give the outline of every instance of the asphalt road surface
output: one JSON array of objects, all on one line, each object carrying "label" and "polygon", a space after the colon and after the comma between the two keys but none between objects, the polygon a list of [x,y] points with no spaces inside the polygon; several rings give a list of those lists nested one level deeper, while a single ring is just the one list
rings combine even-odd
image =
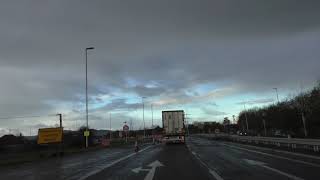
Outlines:
[{"label": "asphalt road surface", "polygon": [[15,166],[0,168],[0,179],[8,179],[12,180],[24,178],[23,180],[43,179],[47,180],[54,179],[73,179],[104,180],[108,179],[115,180],[165,180],[169,179],[200,180],[205,179],[228,180],[232,179],[239,180],[280,180],[295,179],[300,180],[305,179],[316,180],[320,179],[320,157],[304,155],[256,147],[225,142],[220,142],[209,140],[197,136],[193,136],[187,140],[187,145],[161,145],[163,144],[143,146],[139,153],[134,153],[133,148],[117,149],[109,149],[72,156],[39,163],[31,163]]}]

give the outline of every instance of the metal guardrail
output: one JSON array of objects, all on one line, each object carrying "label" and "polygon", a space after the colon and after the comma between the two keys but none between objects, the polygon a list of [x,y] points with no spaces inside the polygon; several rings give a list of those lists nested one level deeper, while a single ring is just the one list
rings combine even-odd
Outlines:
[{"label": "metal guardrail", "polygon": [[239,142],[243,142],[259,144],[264,144],[269,145],[267,144],[275,145],[279,147],[283,146],[290,147],[294,149],[296,148],[312,150],[315,152],[319,152],[320,148],[320,139],[310,139],[290,138],[277,138],[271,137],[251,136],[243,136],[224,134],[201,134],[201,136],[211,138],[224,138],[230,140]]}]

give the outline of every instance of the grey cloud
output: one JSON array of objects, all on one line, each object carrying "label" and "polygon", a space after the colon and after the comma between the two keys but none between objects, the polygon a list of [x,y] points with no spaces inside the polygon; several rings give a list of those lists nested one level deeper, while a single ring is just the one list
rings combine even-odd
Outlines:
[{"label": "grey cloud", "polygon": [[130,104],[126,102],[126,99],[114,99],[116,100],[112,100],[111,103],[110,103],[105,106],[101,108],[99,108],[95,111],[98,111],[102,109],[106,110],[107,111],[114,111],[119,110],[130,111],[138,109],[136,108],[141,108],[141,103],[130,103]]},{"label": "grey cloud", "polygon": [[220,116],[227,115],[227,113],[220,111],[209,108],[202,108],[201,110],[206,114],[210,116]]},{"label": "grey cloud", "polygon": [[165,92],[166,92],[166,89],[162,87],[150,87],[150,88],[143,86],[136,86],[132,88],[131,87],[129,91],[132,91],[138,94],[139,96],[143,97],[147,97],[151,96],[149,97],[160,95]]},{"label": "grey cloud", "polygon": [[[37,129],[40,128],[48,128],[53,126],[46,125],[48,124],[40,123],[35,125],[32,127]],[[58,125],[57,124],[57,126],[58,126]]]},{"label": "grey cloud", "polygon": [[274,99],[270,98],[264,98],[262,99],[257,99],[245,101],[239,102],[235,104],[237,104],[241,105],[248,104],[250,105],[263,104],[274,102]]},{"label": "grey cloud", "polygon": [[212,102],[208,103],[208,104],[215,107],[219,107],[219,105],[215,102]]},{"label": "grey cloud", "polygon": [[[40,1],[27,1],[23,2],[10,0],[0,2],[0,79],[1,83],[0,94],[0,114],[4,116],[26,114],[48,114],[57,111],[57,104],[48,104],[46,101],[75,102],[75,113],[79,113],[84,101],[84,47],[95,46],[96,50],[89,52],[88,63],[89,94],[92,102],[99,100],[93,98],[99,94],[111,94],[115,90],[151,97],[162,94],[179,99],[190,99],[183,91],[198,84],[209,82],[219,83],[223,80],[225,86],[236,84],[239,92],[266,92],[271,86],[289,90],[301,81],[308,85],[320,77],[318,67],[320,54],[317,49],[320,45],[319,18],[320,2],[295,0],[243,1],[234,0],[214,1],[205,0],[196,2],[191,0],[177,1],[151,1],[147,0],[131,1]],[[139,105],[128,105],[123,100],[106,107],[111,109],[122,108],[135,108]],[[140,82],[139,86],[129,88],[126,80],[128,76]],[[158,88],[145,88],[150,81],[158,82]]]}]

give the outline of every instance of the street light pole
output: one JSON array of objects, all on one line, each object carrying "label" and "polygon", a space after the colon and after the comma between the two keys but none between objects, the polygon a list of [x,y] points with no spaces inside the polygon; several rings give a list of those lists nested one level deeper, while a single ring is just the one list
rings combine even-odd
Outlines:
[{"label": "street light pole", "polygon": [[235,115],[232,115],[233,119],[233,124],[237,124],[235,122]]},{"label": "street light pole", "polygon": [[153,127],[153,104],[151,104],[151,108],[152,118],[152,129]]},{"label": "street light pole", "polygon": [[263,120],[264,130],[265,138],[267,136],[266,123],[264,118]]},{"label": "street light pole", "polygon": [[265,119],[266,115],[265,112],[263,112],[262,117],[264,129],[264,133],[265,137],[267,136],[266,123]]},{"label": "street light pole", "polygon": [[305,138],[306,137],[308,136],[308,132],[306,126],[306,120],[304,111],[302,111],[301,115],[303,123],[304,131]]},{"label": "street light pole", "polygon": [[279,104],[279,102],[278,89],[279,88],[273,88],[276,92],[277,100]]},{"label": "street light pole", "polygon": [[144,132],[144,140],[145,138],[145,125],[144,112],[144,98],[146,97],[142,97],[143,113],[143,118]]},{"label": "street light pole", "polygon": [[[88,50],[92,50],[95,48],[93,47],[88,47],[90,48],[86,48],[85,51],[85,61],[86,61],[85,63],[86,67],[85,72],[86,70],[86,128],[87,132],[89,128],[88,125],[88,77],[87,68],[88,70],[87,63],[88,65],[87,60],[87,54]],[[84,136],[86,137],[86,149],[88,146],[88,136]]]},{"label": "street light pole", "polygon": [[248,126],[248,122],[246,110],[245,102],[244,102],[245,116],[246,122],[246,126],[247,132],[248,134],[249,127]]},{"label": "street light pole", "polygon": [[192,115],[190,114],[185,113],[184,116],[185,122],[187,125],[187,135],[189,136],[190,135],[189,132],[189,120],[187,120],[191,118],[187,118],[188,115]]},{"label": "street light pole", "polygon": [[111,113],[109,113],[109,117],[110,125],[109,123],[110,127],[110,140],[111,142],[112,134],[111,121]]},{"label": "street light pole", "polygon": [[59,116],[59,123],[61,129],[62,127],[62,114],[60,113],[56,115]]}]

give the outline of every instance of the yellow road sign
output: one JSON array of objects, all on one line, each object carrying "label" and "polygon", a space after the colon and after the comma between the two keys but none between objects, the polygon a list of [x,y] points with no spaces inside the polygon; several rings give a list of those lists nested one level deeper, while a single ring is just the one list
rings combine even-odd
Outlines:
[{"label": "yellow road sign", "polygon": [[39,129],[38,132],[38,139],[37,143],[40,144],[57,143],[62,142],[63,130],[63,128],[59,127],[57,128],[47,128]]},{"label": "yellow road sign", "polygon": [[90,131],[86,131],[88,130],[84,131],[84,136],[89,136],[90,135]]}]

